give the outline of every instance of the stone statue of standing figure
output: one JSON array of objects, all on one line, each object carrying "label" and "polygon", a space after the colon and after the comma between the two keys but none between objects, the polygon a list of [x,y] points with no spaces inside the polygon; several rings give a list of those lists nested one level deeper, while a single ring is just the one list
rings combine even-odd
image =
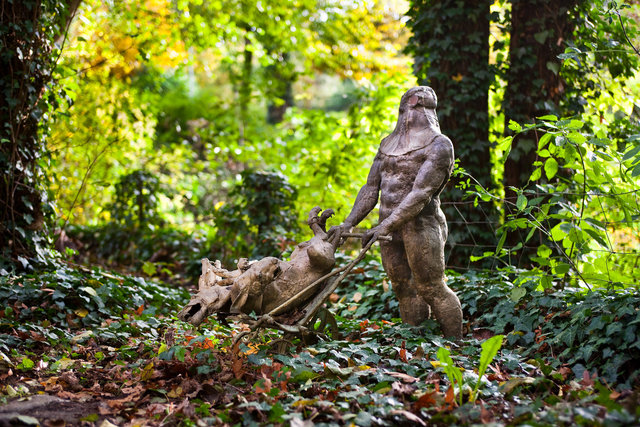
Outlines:
[{"label": "stone statue of standing figure", "polygon": [[439,195],[450,177],[454,164],[454,150],[450,139],[441,133],[436,113],[437,98],[435,93],[429,86],[413,87],[402,96],[400,103],[398,120],[395,130],[382,141],[369,173],[366,183],[359,192],[351,212],[342,224],[329,230],[329,235],[347,233],[370,213],[380,199],[379,224],[363,235],[362,242],[364,246],[375,236],[392,235],[391,242],[381,241],[381,253],[383,265],[392,283],[393,289],[399,301],[400,314],[404,322],[414,325],[419,324],[432,315],[440,324],[445,336],[462,338],[462,312],[459,300],[453,291],[445,283],[444,247],[448,232],[445,217],[440,207]]}]

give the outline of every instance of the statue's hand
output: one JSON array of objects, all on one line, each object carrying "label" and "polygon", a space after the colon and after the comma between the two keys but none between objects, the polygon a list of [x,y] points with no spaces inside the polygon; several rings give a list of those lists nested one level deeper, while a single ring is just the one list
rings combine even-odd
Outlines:
[{"label": "statue's hand", "polygon": [[377,240],[378,238],[381,234],[379,228],[380,227],[374,227],[364,233],[361,239],[362,243],[362,247],[366,247],[368,243],[373,240]]},{"label": "statue's hand", "polygon": [[351,231],[352,227],[350,224],[343,223],[343,224],[337,226],[333,226],[328,230],[327,235],[327,240],[332,243],[336,242],[340,239],[340,243],[343,243],[344,239],[342,235]]},{"label": "statue's hand", "polygon": [[361,239],[363,248],[373,240],[376,241],[383,236],[387,236],[390,232],[388,228],[386,228],[384,223],[372,228],[364,233]]}]

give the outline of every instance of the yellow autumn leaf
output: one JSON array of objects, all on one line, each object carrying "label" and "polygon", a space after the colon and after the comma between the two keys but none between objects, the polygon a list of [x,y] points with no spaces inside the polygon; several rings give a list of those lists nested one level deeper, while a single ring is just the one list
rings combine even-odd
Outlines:
[{"label": "yellow autumn leaf", "polygon": [[172,390],[167,393],[167,397],[172,398],[176,398],[180,397],[183,393],[183,390],[181,386],[177,386],[176,388]]},{"label": "yellow autumn leaf", "polygon": [[87,309],[83,308],[79,308],[73,311],[78,316],[82,318],[86,317],[88,314],[89,313]]},{"label": "yellow autumn leaf", "polygon": [[291,405],[294,407],[298,407],[309,406],[314,404],[319,400],[317,399],[304,399],[296,401]]}]

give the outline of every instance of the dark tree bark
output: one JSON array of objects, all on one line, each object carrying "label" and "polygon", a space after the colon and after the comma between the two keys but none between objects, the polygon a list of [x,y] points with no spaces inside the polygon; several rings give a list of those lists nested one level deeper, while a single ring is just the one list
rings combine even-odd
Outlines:
[{"label": "dark tree bark", "polygon": [[244,143],[246,136],[246,128],[248,120],[248,109],[251,98],[252,87],[251,80],[253,69],[253,51],[251,47],[251,41],[247,35],[244,42],[243,63],[242,72],[238,88],[239,100],[239,143]]},{"label": "dark tree bark", "polygon": [[9,260],[20,260],[24,265],[29,257],[43,254],[37,249],[46,246],[43,230],[48,206],[45,202],[43,164],[45,160],[46,148],[39,127],[44,117],[49,114],[57,102],[52,92],[47,90],[55,60],[51,55],[53,40],[61,38],[79,4],[80,0],[72,0],[67,3],[41,0],[31,1],[16,1],[2,0],[0,4],[0,37],[2,48],[0,59],[0,126],[0,168],[2,175],[0,186],[0,257]]},{"label": "dark tree bark", "polygon": [[282,122],[287,109],[293,105],[293,84],[295,77],[292,71],[293,66],[289,63],[289,53],[283,53],[280,57],[280,61],[276,64],[269,66],[266,70],[268,82],[268,87],[267,92],[270,98],[267,108],[267,122],[271,124],[276,124]]},{"label": "dark tree bark", "polygon": [[[581,2],[580,0],[563,0],[551,3],[541,0],[512,0],[511,25],[509,56],[509,68],[506,75],[507,83],[503,103],[506,130],[509,134],[508,125],[511,119],[521,124],[534,123],[536,117],[551,114],[562,116],[560,104],[568,89],[568,83],[560,75],[561,61],[557,56],[564,52],[567,42],[574,37],[575,20],[571,14]],[[513,212],[518,195],[510,187],[526,189],[536,158],[537,140],[541,135],[528,132],[516,136],[513,141],[511,151],[505,165],[503,182],[505,190],[505,213]],[[531,252],[525,248],[511,255],[510,263],[526,268]],[[507,234],[507,245],[512,247],[520,243],[525,244],[525,237],[516,229]],[[535,246],[544,242],[544,236],[538,234],[529,241],[529,246]]]},{"label": "dark tree bark", "polygon": [[[408,49],[414,56],[415,72],[420,84],[431,86],[438,96],[438,115],[442,132],[451,137],[460,166],[487,188],[492,188],[490,148],[489,138],[488,95],[489,88],[494,80],[495,72],[489,63],[490,0],[412,0],[409,25],[414,33]],[[451,248],[447,263],[449,267],[468,266],[469,255],[478,255],[495,244],[495,234],[491,231],[492,222],[497,221],[496,207],[488,203],[483,203],[478,207],[468,204],[451,205],[461,201],[463,193],[455,187],[457,180],[453,179],[441,196],[450,231],[448,244]]]},{"label": "dark tree bark", "polygon": [[[562,61],[557,56],[565,51],[566,41],[572,39],[575,27],[575,23],[570,14],[580,2],[579,0],[563,0],[551,3],[543,0],[512,0],[511,33],[509,55],[510,65],[507,74],[507,86],[504,97],[503,108],[505,115],[505,128],[513,120],[520,123],[533,123],[535,118],[547,114],[558,113],[558,106],[566,90],[566,85],[559,73]],[[515,137],[510,155],[505,165],[504,182],[508,201],[513,201],[516,194],[509,190],[509,186],[525,187],[533,169],[532,165],[535,159],[536,142],[527,135]]]}]

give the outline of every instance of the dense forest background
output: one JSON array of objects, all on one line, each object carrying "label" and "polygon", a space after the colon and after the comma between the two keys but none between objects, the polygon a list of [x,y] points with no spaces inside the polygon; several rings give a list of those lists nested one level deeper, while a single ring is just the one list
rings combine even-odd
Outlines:
[{"label": "dense forest background", "polygon": [[[19,390],[54,389],[50,378],[60,378],[60,361],[76,359],[105,370],[118,360],[125,367],[112,412],[95,409],[101,420],[126,408],[128,423],[140,408],[174,422],[210,418],[213,422],[287,422],[284,411],[347,423],[351,410],[361,425],[398,421],[471,422],[530,420],[553,424],[563,417],[574,423],[631,422],[638,416],[638,288],[640,253],[640,104],[638,5],[605,0],[512,1],[394,0],[353,1],[153,0],[130,2],[83,0],[1,1],[0,148],[0,294],[5,302],[0,329],[3,393],[14,398]],[[455,174],[442,196],[450,233],[446,251],[449,281],[459,294],[465,311],[467,344],[455,347],[454,361],[472,374],[480,356],[480,340],[503,333],[505,346],[494,365],[492,384],[480,411],[467,377],[456,377],[439,349],[452,344],[399,325],[396,304],[374,250],[332,299],[332,311],[349,342],[334,337],[302,361],[289,354],[267,358],[270,334],[231,355],[223,351],[233,330],[211,319],[207,330],[195,332],[171,317],[200,273],[200,258],[218,259],[230,267],[240,257],[288,256],[295,244],[311,236],[303,221],[313,206],[336,210],[335,225],[347,216],[382,138],[394,128],[400,95],[414,85],[430,85],[437,93],[441,130],[453,140],[457,158]],[[149,409],[149,391],[121,392],[136,378],[152,383],[155,373],[180,365],[186,378],[210,379],[212,389],[186,390],[188,385],[164,378],[165,399],[152,404],[184,403]],[[106,376],[76,372],[81,384],[61,380],[57,393],[85,393],[95,382],[104,394]],[[235,402],[221,378],[231,373],[237,388],[256,395],[247,402]],[[335,407],[330,411],[303,393],[312,383]],[[383,397],[350,406],[337,405],[369,390]],[[340,256],[344,263],[360,249],[349,240]],[[381,373],[389,367],[416,380]],[[524,410],[514,409],[513,396],[521,396]],[[200,406],[180,400],[192,392]],[[394,364],[379,357],[387,350],[394,354]],[[369,350],[353,347],[362,339],[371,343]],[[40,385],[28,386],[29,377],[40,377]],[[361,227],[375,225],[375,213]]]}]

